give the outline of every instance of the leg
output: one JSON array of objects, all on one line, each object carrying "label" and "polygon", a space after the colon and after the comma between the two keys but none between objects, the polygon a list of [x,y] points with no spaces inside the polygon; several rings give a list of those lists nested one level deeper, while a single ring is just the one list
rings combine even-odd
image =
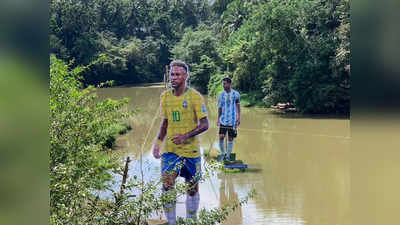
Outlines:
[{"label": "leg", "polygon": [[230,155],[233,149],[233,141],[235,136],[233,128],[229,130],[228,133],[228,139],[227,154],[227,160],[230,160]]},{"label": "leg", "polygon": [[201,158],[199,157],[197,158],[188,158],[185,165],[185,169],[181,170],[185,178],[186,182],[189,185],[189,189],[187,190],[186,209],[186,218],[188,219],[192,219],[196,217],[196,214],[199,207],[199,200],[200,198],[198,190],[199,190],[199,186],[198,183],[201,178]]},{"label": "leg", "polygon": [[175,171],[169,171],[162,174],[163,185],[163,189],[166,191],[174,189],[175,180],[177,176],[177,172]]},{"label": "leg", "polygon": [[219,145],[221,153],[221,154],[224,158],[225,153],[225,149],[223,148],[225,148],[224,144],[224,140],[225,136],[224,134],[219,134]]},{"label": "leg", "polygon": [[[173,193],[172,192],[174,188],[175,180],[177,176],[177,172],[173,171],[168,171],[170,172],[167,172],[162,175],[163,183],[163,192],[167,193],[167,195],[172,195]],[[175,225],[176,223],[176,196],[169,196],[172,198],[164,207],[165,215],[168,221],[168,225]]]},{"label": "leg", "polygon": [[219,145],[222,157],[221,161],[225,156],[225,147],[224,140],[226,132],[226,128],[224,128],[220,127],[219,132]]},{"label": "leg", "polygon": [[173,154],[165,154],[165,152],[162,156],[162,166],[161,164],[162,172],[163,190],[162,190],[166,195],[170,197],[170,201],[167,201],[165,205],[164,206],[165,215],[168,221],[168,225],[175,225],[176,223],[176,196],[173,195],[173,191],[176,177],[177,177],[178,173],[175,169],[176,166],[179,158],[177,155]]},{"label": "leg", "polygon": [[191,219],[196,218],[196,214],[199,207],[199,200],[200,198],[198,190],[199,189],[198,184],[198,183],[193,184],[192,182],[188,182],[191,188],[187,191],[186,208],[186,217],[187,219]]}]

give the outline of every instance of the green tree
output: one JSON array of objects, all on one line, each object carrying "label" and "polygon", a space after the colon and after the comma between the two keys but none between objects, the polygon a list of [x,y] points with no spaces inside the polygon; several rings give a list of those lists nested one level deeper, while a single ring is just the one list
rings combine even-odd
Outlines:
[{"label": "green tree", "polygon": [[232,0],[215,0],[212,5],[212,9],[215,14],[217,19],[220,19],[220,17],[226,9],[226,8],[230,2],[234,1]]},{"label": "green tree", "polygon": [[221,61],[217,51],[218,45],[217,39],[211,30],[205,25],[201,25],[197,30],[187,29],[182,38],[174,47],[171,51],[173,58],[177,59],[181,59],[188,63],[191,69],[191,84],[197,87],[202,93],[207,93],[207,88],[209,81],[211,75],[218,72]]},{"label": "green tree", "polygon": [[222,28],[220,31],[220,35],[224,41],[235,31],[238,30],[243,23],[248,17],[251,14],[254,4],[252,1],[244,0],[233,0],[226,6],[226,10],[222,13],[221,18]]},{"label": "green tree", "polygon": [[216,63],[213,59],[206,55],[202,55],[200,58],[200,63],[199,65],[195,64],[191,64],[194,66],[192,66],[191,79],[190,77],[191,84],[195,85],[201,93],[207,93],[208,91],[208,86],[211,75],[215,74],[219,72],[219,69]]},{"label": "green tree", "polygon": [[96,8],[96,0],[81,1],[77,0],[69,1],[62,0],[58,1],[54,0],[50,2],[50,33],[58,37],[49,40],[61,40],[61,44],[68,50],[68,59],[74,58],[80,63],[87,64],[93,60],[98,48],[96,43],[97,37],[97,15],[95,10],[92,9]]},{"label": "green tree", "polygon": [[50,5],[50,45],[51,53],[55,54],[60,58],[67,61],[73,60],[75,65],[86,65],[101,55],[107,55],[106,59],[101,65],[90,67],[90,73],[85,73],[84,80],[85,85],[96,84],[109,80],[113,80],[118,84],[161,81],[164,65],[168,65],[171,55],[170,49],[182,38],[185,28],[189,27],[193,29],[203,22],[210,22],[211,9],[207,0],[190,1],[174,0],[155,0],[150,2],[145,0],[75,0],[71,1],[61,0],[51,0]]},{"label": "green tree", "polygon": [[224,74],[220,73],[215,73],[211,75],[210,78],[208,85],[208,94],[211,96],[216,96],[223,90],[222,83],[222,79],[224,78]]},{"label": "green tree", "polygon": [[350,88],[349,76],[345,70],[345,66],[341,66],[337,67],[338,50],[344,45],[347,50],[342,62],[349,62],[349,42],[339,36],[341,27],[346,27],[346,18],[349,19],[349,7],[348,2],[339,0],[333,0],[331,1],[316,1],[303,9],[305,15],[298,19],[302,27],[302,31],[300,35],[304,44],[307,58],[306,60],[300,56],[300,60],[297,60],[296,70],[290,82],[289,86],[294,95],[294,102],[303,112],[320,113],[349,113],[350,94],[349,92]]},{"label": "green tree", "polygon": [[113,33],[104,32],[100,35],[101,39],[99,41],[103,53],[99,54],[105,56],[104,60],[100,61],[91,67],[84,76],[85,84],[94,84],[111,80],[115,81],[116,85],[131,83],[139,83],[159,81],[160,77],[163,72],[161,66],[156,66],[160,55],[160,43],[151,37],[148,37],[143,40],[135,38],[118,40]]},{"label": "green tree", "polygon": [[136,12],[134,5],[138,1],[116,0],[97,0],[96,3],[97,7],[98,27],[98,32],[107,31],[111,32],[116,35],[118,39],[125,37],[133,32],[128,29],[129,23],[133,20],[132,16],[134,16]]},{"label": "green tree", "polygon": [[[340,1],[307,1],[303,0],[285,1],[272,0],[258,5],[240,27],[229,36],[222,49],[222,55],[232,74],[236,87],[243,91],[258,90],[264,95],[263,100],[268,106],[280,102],[292,102],[303,112],[319,113],[340,112],[348,112],[349,108],[348,77],[341,69],[335,69],[338,49],[341,45],[337,30],[341,25],[342,20],[340,16],[347,12],[344,8],[341,15],[338,11]],[[346,46],[346,39],[342,38],[342,45]],[[349,59],[347,54],[342,61]]]}]

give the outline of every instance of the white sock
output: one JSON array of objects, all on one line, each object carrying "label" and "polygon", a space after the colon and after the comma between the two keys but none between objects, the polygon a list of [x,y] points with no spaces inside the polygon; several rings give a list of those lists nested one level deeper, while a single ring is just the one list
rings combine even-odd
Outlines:
[{"label": "white sock", "polygon": [[230,155],[232,151],[233,147],[233,141],[228,141],[227,157],[228,160],[230,160]]},{"label": "white sock", "polygon": [[200,200],[199,192],[196,192],[195,195],[191,196],[188,194],[187,193],[186,206],[186,219],[195,218],[196,218],[196,214],[199,207],[199,198]]},{"label": "white sock", "polygon": [[219,142],[220,152],[221,150],[221,154],[223,157],[225,152],[224,147],[224,140],[220,140]]},{"label": "white sock", "polygon": [[176,203],[169,203],[164,206],[164,210],[167,221],[168,219],[168,224],[171,225],[175,225],[176,223]]}]

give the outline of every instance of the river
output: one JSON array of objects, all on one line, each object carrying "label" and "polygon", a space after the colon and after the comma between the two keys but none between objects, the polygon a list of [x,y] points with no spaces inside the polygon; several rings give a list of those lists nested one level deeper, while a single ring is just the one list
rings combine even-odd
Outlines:
[{"label": "river", "polygon": [[[282,225],[294,224],[299,225],[336,225],[349,224],[350,219],[350,168],[349,164],[350,130],[350,120],[346,118],[319,115],[309,116],[304,116],[296,114],[274,114],[265,109],[247,108],[242,107],[241,122],[233,152],[250,167],[247,172],[241,173],[219,173],[212,176],[200,185],[200,207],[209,209],[246,196],[247,192],[253,188],[257,191],[256,197],[238,209],[222,224],[231,225],[277,224]],[[158,87],[116,87],[101,89],[97,92],[100,97],[118,99],[125,97],[131,98],[128,108],[136,111],[135,115],[127,121],[133,126],[132,131],[125,135],[118,137],[116,145],[116,152],[122,156],[130,156],[136,158],[143,154],[145,176],[149,177],[160,176],[160,161],[153,158],[151,152],[152,143],[158,131],[160,123],[159,112],[159,97],[164,88]],[[207,149],[211,146],[217,150],[218,144],[216,122],[216,103],[214,99],[206,97],[206,102],[209,113],[210,127],[208,131],[200,136],[201,149]],[[179,198],[177,206],[177,215],[185,217],[185,198]],[[131,168],[130,174],[138,172],[137,164]]]}]

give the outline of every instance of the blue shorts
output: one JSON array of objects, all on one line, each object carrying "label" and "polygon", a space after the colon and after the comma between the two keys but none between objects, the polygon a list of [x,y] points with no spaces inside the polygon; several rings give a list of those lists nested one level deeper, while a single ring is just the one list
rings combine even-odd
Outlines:
[{"label": "blue shorts", "polygon": [[163,174],[170,171],[175,171],[179,174],[178,175],[185,178],[185,180],[194,183],[199,181],[201,177],[201,157],[193,158],[180,157],[177,155],[173,153],[169,152],[162,154],[162,158],[161,163],[162,174]]}]

